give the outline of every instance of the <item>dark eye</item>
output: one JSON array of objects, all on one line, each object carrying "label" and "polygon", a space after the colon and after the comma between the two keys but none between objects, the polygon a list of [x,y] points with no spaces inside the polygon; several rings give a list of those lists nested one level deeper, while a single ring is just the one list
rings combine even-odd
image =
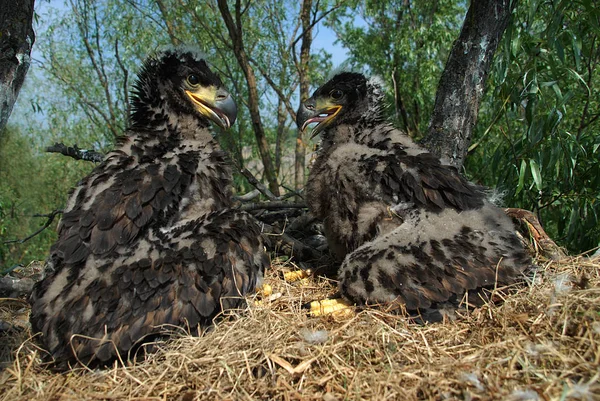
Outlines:
[{"label": "dark eye", "polygon": [[340,99],[343,95],[343,93],[341,90],[335,89],[330,92],[330,96],[331,98],[336,100]]},{"label": "dark eye", "polygon": [[190,74],[187,78],[187,82],[192,86],[197,86],[200,82],[200,80],[198,76],[194,74]]}]

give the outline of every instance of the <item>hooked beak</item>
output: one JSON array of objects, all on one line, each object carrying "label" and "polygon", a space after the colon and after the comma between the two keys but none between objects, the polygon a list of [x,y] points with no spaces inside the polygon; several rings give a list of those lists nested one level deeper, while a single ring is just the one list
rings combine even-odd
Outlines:
[{"label": "hooked beak", "polygon": [[235,122],[237,114],[237,106],[231,95],[225,89],[212,86],[210,87],[200,87],[196,90],[185,90],[185,92],[190,98],[200,113],[208,118],[224,129],[230,128]]},{"label": "hooked beak", "polygon": [[321,100],[317,101],[313,98],[309,98],[304,102],[302,102],[298,111],[296,122],[301,131],[305,131],[308,125],[312,123],[317,123],[311,134],[311,139],[332,123],[335,118],[342,108],[341,105],[330,103],[332,102]]}]

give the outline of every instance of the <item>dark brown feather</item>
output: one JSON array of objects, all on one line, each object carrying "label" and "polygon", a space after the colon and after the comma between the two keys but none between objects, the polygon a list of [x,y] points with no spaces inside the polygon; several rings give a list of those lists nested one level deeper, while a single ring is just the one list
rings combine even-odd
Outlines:
[{"label": "dark brown feather", "polygon": [[[515,234],[513,224],[504,213],[486,200],[484,189],[467,181],[458,171],[416,144],[405,134],[386,123],[380,113],[383,90],[360,74],[341,73],[317,90],[298,112],[300,123],[328,111],[315,108],[321,103],[339,102],[341,108],[322,131],[322,142],[316,161],[311,169],[306,187],[307,202],[312,213],[323,221],[330,248],[342,264],[339,270],[340,292],[351,301],[362,304],[404,303],[409,310],[435,307],[449,300],[459,300],[467,291],[515,282],[531,262]],[[340,101],[330,99],[329,95],[334,88],[344,93]]]},{"label": "dark brown feather", "polygon": [[243,296],[253,291],[269,262],[263,248],[258,225],[251,216],[232,208],[231,189],[231,173],[224,153],[214,139],[207,119],[196,111],[196,106],[182,89],[188,74],[198,69],[206,87],[221,87],[220,81],[192,51],[167,51],[145,64],[137,83],[131,125],[118,145],[73,191],[60,224],[58,239],[51,249],[49,259],[49,274],[36,285],[30,299],[32,304],[31,323],[59,370],[78,363],[95,365],[110,361],[119,354],[124,359],[134,355],[143,343],[172,332],[174,325],[191,329],[209,326],[224,308],[236,308],[243,304]]}]

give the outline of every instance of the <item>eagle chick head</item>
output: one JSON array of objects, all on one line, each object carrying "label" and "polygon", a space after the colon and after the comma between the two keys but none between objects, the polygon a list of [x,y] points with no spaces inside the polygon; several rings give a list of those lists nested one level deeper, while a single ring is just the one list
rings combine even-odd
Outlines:
[{"label": "eagle chick head", "polygon": [[355,124],[361,121],[368,123],[376,123],[383,120],[382,113],[384,95],[383,82],[377,77],[367,78],[362,73],[348,72],[342,72],[337,74],[327,82],[316,90],[310,98],[301,103],[297,116],[298,127],[303,130],[312,123],[318,123],[312,133],[312,137],[328,128],[344,124]]},{"label": "eagle chick head", "polygon": [[188,47],[167,49],[150,56],[146,59],[139,73],[133,89],[132,100],[133,113],[130,118],[132,128],[149,128],[164,125],[165,121],[174,120],[184,115],[190,115],[196,118],[200,126],[208,126],[210,121],[223,128],[228,128],[236,121],[237,107],[230,93],[224,88],[220,79],[216,74],[212,72],[202,54]]}]

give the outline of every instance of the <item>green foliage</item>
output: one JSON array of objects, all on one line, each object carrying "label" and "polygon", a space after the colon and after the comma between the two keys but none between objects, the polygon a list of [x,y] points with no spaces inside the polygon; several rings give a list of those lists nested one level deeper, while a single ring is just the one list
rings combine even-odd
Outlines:
[{"label": "green foliage", "polygon": [[0,145],[0,273],[16,264],[27,264],[33,260],[43,260],[56,236],[55,229],[57,220],[48,228],[25,243],[6,243],[6,241],[23,239],[35,232],[48,221],[46,217],[33,217],[37,214],[47,214],[63,206],[69,189],[76,183],[79,178],[94,166],[89,163],[72,161],[66,161],[63,156],[41,154],[20,131],[9,126],[3,135]]},{"label": "green foliage", "polygon": [[575,2],[560,0],[546,1],[531,0],[521,2],[497,52],[486,98],[482,105],[478,127],[475,133],[466,167],[476,180],[498,188],[504,192],[507,205],[536,211],[550,236],[573,252],[582,252],[598,246],[600,242],[600,88],[600,74],[597,67],[600,62],[600,10],[590,1]]},{"label": "green foliage", "polygon": [[[195,43],[204,50],[229,89],[236,94],[239,107],[238,123],[219,139],[233,158],[257,171],[261,169],[247,106],[248,90],[215,2],[178,2],[163,0],[116,0],[97,2],[89,0],[69,0],[66,9],[41,16],[48,29],[38,31],[36,48],[41,54],[44,81],[32,67],[20,100],[29,99],[33,110],[16,120],[22,132],[11,129],[0,149],[0,233],[2,240],[27,237],[46,220],[30,216],[63,207],[69,187],[94,166],[57,155],[46,155],[38,149],[55,141],[106,151],[112,147],[115,135],[125,127],[128,104],[127,96],[133,77],[145,55],[169,43]],[[495,57],[466,169],[474,180],[504,192],[504,204],[537,211],[551,236],[574,252],[590,249],[600,243],[600,134],[600,102],[598,66],[600,59],[600,12],[592,0],[522,0],[518,6]],[[388,85],[389,114],[396,124],[417,138],[426,132],[435,98],[437,85],[453,42],[458,36],[468,3],[448,0],[414,2],[369,0],[340,3],[328,1],[319,2],[313,17],[340,6],[323,21],[337,32],[340,43],[350,50],[352,64],[366,66],[370,72],[381,76]],[[293,43],[300,33],[299,2],[258,0],[247,3],[241,20],[245,46],[257,79],[257,88],[261,98],[261,118],[277,164],[294,153],[295,133],[288,109],[297,107],[298,76]],[[0,244],[0,268],[45,256],[54,234],[50,229],[23,245]],[[311,82],[322,82],[331,70],[331,61],[326,52],[312,53],[309,70]],[[278,181],[290,184],[294,175],[281,168]],[[244,179],[236,178],[236,187],[244,192],[250,189]]]},{"label": "green foliage", "polygon": [[328,23],[336,31],[342,44],[348,48],[355,64],[367,66],[372,74],[380,75],[390,89],[387,103],[394,106],[389,109],[391,118],[404,130],[414,137],[419,137],[426,132],[434,103],[437,85],[453,42],[458,36],[466,10],[463,3],[450,0],[408,2],[404,0],[385,1],[377,0],[363,1],[355,1],[353,6],[345,9]]}]

